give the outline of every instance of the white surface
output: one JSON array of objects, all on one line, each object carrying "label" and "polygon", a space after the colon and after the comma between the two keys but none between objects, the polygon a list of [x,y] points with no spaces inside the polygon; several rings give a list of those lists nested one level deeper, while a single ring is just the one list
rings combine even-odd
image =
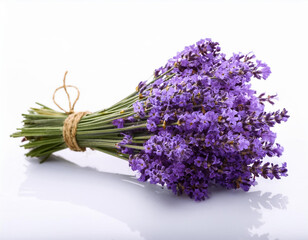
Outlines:
[{"label": "white surface", "polygon": [[[116,3],[93,1],[49,1],[41,3],[37,1],[0,1],[0,104],[1,108],[0,125],[1,130],[0,147],[0,239],[148,239],[295,239],[308,239],[307,172],[308,168],[307,143],[307,70],[308,38],[307,34],[308,6],[307,1],[279,1],[213,2],[192,1],[182,2],[164,1],[155,2],[121,1]],[[253,86],[270,94],[279,93],[279,100],[274,109],[285,107],[290,111],[291,119],[277,128],[278,140],[285,148],[284,156],[274,162],[288,161],[289,176],[279,181],[259,180],[259,184],[249,192],[214,189],[209,200],[197,203],[186,197],[176,197],[168,190],[146,183],[139,183],[124,161],[96,152],[75,153],[68,151],[60,152],[48,162],[40,165],[37,160],[24,157],[25,151],[18,147],[21,139],[10,139],[9,135],[21,126],[21,114],[37,101],[53,107],[51,97],[54,89],[60,86],[64,72],[68,70],[67,84],[77,85],[81,91],[81,97],[76,109],[94,111],[108,106],[130,93],[140,81],[148,78],[154,69],[162,65],[180,49],[205,37],[210,37],[221,44],[222,51],[228,53],[254,51],[257,57],[270,65],[273,73],[267,81],[254,81]],[[58,100],[65,105],[64,94]]]}]

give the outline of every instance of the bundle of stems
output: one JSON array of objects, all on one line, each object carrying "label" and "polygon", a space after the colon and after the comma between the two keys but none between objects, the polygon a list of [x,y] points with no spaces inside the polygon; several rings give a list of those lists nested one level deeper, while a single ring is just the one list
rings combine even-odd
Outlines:
[{"label": "bundle of stems", "polygon": [[[89,148],[100,151],[105,153],[125,160],[129,160],[129,154],[125,154],[119,151],[119,145],[123,139],[123,133],[134,131],[134,136],[131,143],[122,145],[124,147],[132,149],[136,152],[144,149],[143,144],[152,136],[146,131],[148,122],[137,117],[134,111],[133,104],[137,101],[141,102],[146,101],[147,97],[142,95],[139,91],[138,85],[135,91],[117,103],[106,109],[91,113],[81,118],[78,124],[76,135],[76,139],[80,148]],[[69,113],[66,113],[57,111],[40,103],[36,103],[40,108],[30,108],[27,114],[21,114],[24,118],[22,128],[17,128],[18,132],[13,133],[10,137],[23,137],[22,142],[29,141],[21,146],[31,150],[25,156],[34,157],[38,157],[42,158],[41,163],[45,161],[49,156],[55,152],[68,148],[63,137],[63,124]],[[166,81],[174,76],[176,73],[171,73],[172,67],[169,70],[153,78],[153,80],[147,83],[142,87],[147,91],[153,82],[159,79]],[[117,128],[112,121],[129,117],[135,118],[134,122],[127,123],[121,128]],[[148,113],[150,109],[146,109],[145,112]],[[160,127],[164,127],[161,123]]]},{"label": "bundle of stems", "polygon": [[[288,120],[289,116],[287,109],[267,112],[264,104],[274,104],[275,95],[257,95],[250,83],[252,79],[266,80],[272,72],[267,64],[255,58],[252,54],[235,53],[229,58],[222,52],[218,42],[214,42],[210,39],[202,39],[194,45],[188,46],[168,61],[165,66],[155,70],[152,81],[139,83],[135,92],[107,109],[91,113],[84,112],[74,113],[74,108],[78,95],[72,107],[66,87],[75,87],[64,84],[54,92],[64,87],[69,100],[69,112],[58,112],[39,103],[40,108],[31,108],[28,114],[23,114],[25,124],[11,137],[22,137],[26,142],[23,147],[30,150],[26,155],[32,157],[42,157],[42,163],[53,153],[68,147],[75,151],[82,151],[89,148],[126,160],[133,171],[137,171],[140,181],[149,181],[154,184],[165,185],[176,194],[184,193],[198,201],[208,198],[208,189],[211,184],[217,184],[229,189],[241,188],[246,191],[256,184],[256,177],[276,179],[287,176],[287,165],[284,161],[281,165],[264,161],[266,157],[281,157],[284,148],[276,141],[276,134],[272,130],[275,124],[279,124]],[[59,108],[63,109],[55,102]]]}]

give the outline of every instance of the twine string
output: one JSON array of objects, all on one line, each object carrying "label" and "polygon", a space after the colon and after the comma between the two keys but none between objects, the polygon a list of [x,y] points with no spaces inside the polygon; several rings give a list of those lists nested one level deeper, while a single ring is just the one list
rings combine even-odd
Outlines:
[{"label": "twine string", "polygon": [[63,126],[63,131],[62,129],[63,134],[63,138],[65,142],[65,143],[69,148],[70,149],[74,151],[85,151],[86,149],[79,146],[77,140],[76,141],[77,126],[82,117],[89,113],[90,112],[77,112],[69,115],[65,120]]},{"label": "twine string", "polygon": [[[79,99],[80,93],[79,89],[75,86],[71,85],[66,85],[66,76],[68,72],[67,70],[64,75],[63,81],[63,85],[59,87],[54,91],[53,96],[53,101],[57,107],[63,111],[68,114],[70,114],[74,112],[74,109],[75,105]],[[68,99],[69,105],[69,111],[67,111],[64,109],[56,102],[55,97],[58,90],[62,89],[62,88],[64,89]],[[77,96],[72,106],[70,96],[67,90],[67,87],[75,88],[75,89],[77,92]]]},{"label": "twine string", "polygon": [[[59,87],[54,91],[53,96],[53,101],[58,108],[65,112],[68,116],[65,120],[63,126],[63,131],[62,129],[63,137],[64,141],[68,148],[74,151],[85,151],[86,149],[79,146],[77,141],[76,138],[77,128],[78,124],[82,117],[90,113],[90,112],[86,111],[82,112],[74,112],[74,107],[78,100],[80,95],[80,91],[79,90],[76,86],[70,85],[66,85],[66,76],[68,72],[66,71],[64,75],[63,81],[63,85]],[[69,105],[69,111],[67,111],[60,106],[55,100],[55,96],[58,90],[62,89],[63,88],[67,96]],[[71,102],[70,96],[67,90],[68,87],[75,88],[77,91],[77,96],[72,105]]]}]

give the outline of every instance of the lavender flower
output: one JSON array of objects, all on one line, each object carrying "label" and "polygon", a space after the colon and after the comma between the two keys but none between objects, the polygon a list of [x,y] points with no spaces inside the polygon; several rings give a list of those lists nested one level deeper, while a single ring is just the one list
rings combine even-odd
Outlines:
[{"label": "lavender flower", "polygon": [[254,55],[233,54],[228,60],[221,52],[218,43],[208,39],[199,41],[196,45],[189,46],[168,61],[165,67],[156,70],[154,75],[159,76],[169,71],[168,77],[163,80],[155,81],[142,91],[145,98],[134,103],[135,113],[140,115],[141,119],[146,119],[144,109],[150,109],[147,125],[147,129],[155,134],[144,143],[144,150],[130,155],[130,162],[132,169],[136,171],[135,159],[143,159],[146,167],[137,169],[140,175],[140,180],[158,184],[165,185],[176,194],[185,193],[196,200],[202,200],[208,197],[208,185],[217,184],[230,189],[242,188],[245,192],[256,183],[255,177],[260,176],[272,179],[287,175],[286,165],[284,162],[281,167],[268,163],[263,163],[262,159],[266,156],[281,156],[283,149],[278,143],[274,146],[276,134],[270,130],[276,124],[289,119],[286,110],[269,113],[264,111],[264,102],[272,103],[275,96],[270,96],[265,99],[264,95],[256,97],[256,91],[252,90],[249,83],[253,77],[260,79],[267,79],[271,72],[269,67],[264,63],[255,59]]},{"label": "lavender flower", "polygon": [[[267,64],[258,60],[251,54],[234,54],[228,58],[222,53],[219,44],[209,39],[203,39],[186,48],[168,61],[166,65],[155,70],[153,82],[140,82],[135,92],[111,107],[99,112],[88,115],[80,120],[76,135],[79,146],[83,148],[87,147],[128,160],[131,169],[137,172],[140,180],[165,186],[177,194],[185,194],[197,201],[203,200],[209,197],[208,189],[211,184],[219,185],[227,189],[242,189],[246,191],[257,184],[256,178],[261,176],[267,179],[279,179],[287,174],[286,162],[279,165],[264,161],[266,157],[281,157],[284,148],[276,140],[276,133],[271,130],[277,124],[287,121],[289,117],[287,109],[270,112],[265,110],[266,103],[273,104],[277,95],[256,95],[256,91],[251,88],[251,79],[267,79],[271,72]],[[31,108],[30,115],[25,114],[25,127],[13,137],[24,137],[29,143],[25,144],[24,148],[34,148],[26,155],[31,156],[47,156],[56,151],[66,148],[61,130],[65,115],[44,107],[40,109]],[[49,137],[48,132],[53,133]]]},{"label": "lavender flower", "polygon": [[153,131],[157,130],[157,125],[156,124],[153,120],[149,119],[147,121],[147,127],[150,132],[155,132]]},{"label": "lavender flower", "polygon": [[123,128],[124,126],[124,119],[120,118],[121,119],[116,119],[112,122],[113,124],[114,125],[118,128]]},{"label": "lavender flower", "polygon": [[143,103],[138,101],[134,103],[133,106],[135,112],[141,117],[143,117],[145,115],[144,106],[143,108]]}]

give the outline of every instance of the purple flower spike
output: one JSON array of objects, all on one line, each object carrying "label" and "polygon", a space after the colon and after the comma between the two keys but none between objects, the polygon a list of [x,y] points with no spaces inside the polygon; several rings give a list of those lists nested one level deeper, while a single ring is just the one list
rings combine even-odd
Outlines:
[{"label": "purple flower spike", "polygon": [[[147,129],[152,136],[143,144],[144,150],[130,156],[132,169],[139,171],[141,181],[149,180],[151,183],[165,185],[175,193],[180,194],[185,193],[197,201],[203,200],[208,197],[208,186],[215,183],[229,189],[235,189],[240,188],[247,192],[253,186],[257,184],[255,178],[259,176],[271,179],[287,175],[286,163],[281,166],[262,162],[263,157],[282,156],[283,148],[279,143],[275,144],[276,134],[270,129],[276,124],[287,120],[289,116],[287,110],[272,112],[265,112],[265,103],[274,104],[275,95],[266,97],[264,93],[257,97],[249,82],[254,78],[261,79],[267,79],[271,72],[267,64],[255,59],[254,55],[233,54],[229,59],[220,50],[219,44],[208,39],[198,41],[196,45],[188,46],[176,56],[169,60],[165,67],[155,70],[155,77],[159,78],[143,90],[144,99],[138,101],[133,104],[134,111],[142,120],[146,120]],[[137,167],[137,162],[143,159],[142,167]],[[170,72],[162,78],[158,76]],[[140,90],[143,84],[139,83]],[[144,109],[149,109],[148,114]]]},{"label": "purple flower spike", "polygon": [[[222,53],[218,42],[203,38],[195,44],[186,47],[163,66],[154,71],[153,81],[140,82],[134,92],[109,108],[89,114],[80,119],[76,132],[81,151],[88,147],[129,161],[130,168],[136,172],[140,181],[146,181],[166,187],[176,194],[185,194],[198,202],[209,197],[209,186],[218,185],[228,189],[241,189],[246,191],[257,184],[257,178],[276,179],[287,176],[287,163],[276,164],[263,160],[272,157],[281,157],[284,149],[276,140],[277,134],[273,131],[273,127],[287,121],[289,117],[288,111],[284,109],[271,112],[266,109],[269,104],[274,105],[277,99],[277,95],[259,94],[252,88],[254,80],[267,79],[272,72],[267,64],[259,60],[252,54],[235,53],[229,57]],[[44,106],[40,109],[32,108],[29,114],[25,114],[24,128],[11,136],[16,137],[25,137],[24,148],[33,148],[26,156],[37,157],[45,157],[56,151],[67,148],[69,144],[64,144],[66,131],[62,131],[64,115]],[[42,114],[44,119],[42,124]]]},{"label": "purple flower spike", "polygon": [[124,119],[120,118],[121,119],[117,119],[112,122],[114,126],[116,126],[118,128],[123,128],[124,126]]}]

